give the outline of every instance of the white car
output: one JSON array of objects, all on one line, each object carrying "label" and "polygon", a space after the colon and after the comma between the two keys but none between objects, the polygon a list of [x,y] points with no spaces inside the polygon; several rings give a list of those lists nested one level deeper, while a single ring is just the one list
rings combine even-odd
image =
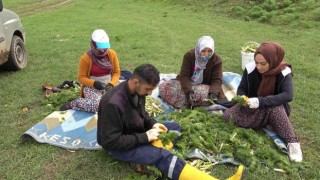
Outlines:
[{"label": "white car", "polygon": [[6,69],[11,70],[19,70],[24,68],[27,64],[27,54],[25,46],[25,32],[20,19],[17,14],[7,9],[3,8],[2,0],[0,0],[0,65],[5,67]]}]

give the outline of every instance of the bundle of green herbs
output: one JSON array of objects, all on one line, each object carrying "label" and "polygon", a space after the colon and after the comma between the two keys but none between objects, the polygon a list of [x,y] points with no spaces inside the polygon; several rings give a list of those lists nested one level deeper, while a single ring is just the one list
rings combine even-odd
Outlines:
[{"label": "bundle of green herbs", "polygon": [[63,104],[67,102],[69,102],[79,97],[80,95],[80,87],[75,87],[73,88],[65,89],[60,92],[54,93],[49,95],[43,102],[43,104],[50,108],[50,110],[56,110]]},{"label": "bundle of green herbs", "polygon": [[145,106],[146,110],[150,116],[155,118],[156,117],[164,112],[164,111],[161,107],[161,105],[159,101],[151,96],[147,96],[146,99],[146,101]]}]

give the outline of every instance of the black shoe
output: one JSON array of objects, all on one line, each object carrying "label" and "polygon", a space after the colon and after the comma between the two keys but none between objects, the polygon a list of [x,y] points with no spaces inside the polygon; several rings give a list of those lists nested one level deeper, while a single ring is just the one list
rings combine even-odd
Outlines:
[{"label": "black shoe", "polygon": [[208,101],[204,101],[199,105],[202,107],[207,107],[213,104]]},{"label": "black shoe", "polygon": [[57,86],[58,88],[63,89],[67,89],[77,87],[75,86],[80,87],[81,86],[80,83],[79,83],[75,81],[70,81],[66,80],[68,81],[64,81],[61,85]]},{"label": "black shoe", "polygon": [[227,99],[218,99],[216,102],[216,103],[221,105],[227,108],[229,108],[233,107],[236,103],[232,101],[230,101]]},{"label": "black shoe", "polygon": [[71,109],[71,103],[69,102],[65,103],[64,104],[60,106],[60,111],[65,111],[69,109]]}]

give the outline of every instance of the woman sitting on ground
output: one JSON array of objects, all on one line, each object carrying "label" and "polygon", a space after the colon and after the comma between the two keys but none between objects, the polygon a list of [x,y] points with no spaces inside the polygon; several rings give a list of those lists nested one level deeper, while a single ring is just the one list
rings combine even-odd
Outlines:
[{"label": "woman sitting on ground", "polygon": [[108,35],[103,29],[98,29],[93,31],[90,45],[91,47],[88,51],[81,56],[79,65],[78,76],[78,81],[82,84],[80,93],[80,97],[70,102],[63,104],[60,108],[60,110],[65,110],[69,109],[80,110],[90,112],[96,112],[98,108],[99,103],[102,96],[104,94],[112,88],[119,82],[120,74],[120,68],[118,58],[116,52],[110,48],[110,44]]},{"label": "woman sitting on ground", "polygon": [[159,85],[159,93],[162,99],[172,106],[176,108],[182,108],[186,106],[192,106],[211,105],[203,100],[208,98],[216,100],[221,99],[227,100],[221,86],[222,84],[222,63],[221,59],[218,55],[214,50],[214,40],[209,36],[203,36],[199,38],[195,48],[196,49],[192,49],[185,53],[182,64],[180,73],[176,79],[164,82]]},{"label": "woman sitting on ground", "polygon": [[303,158],[301,149],[298,137],[295,134],[289,118],[290,112],[290,107],[288,103],[293,100],[293,93],[292,78],[291,65],[287,64],[284,60],[285,51],[281,45],[275,42],[264,42],[259,46],[254,55],[255,61],[246,65],[240,84],[237,90],[237,95],[250,97],[247,101],[248,106],[244,106],[236,105],[224,112],[224,117],[226,121],[233,120],[236,125],[245,128],[260,129],[268,125],[272,127],[278,135],[282,137],[288,144],[289,157],[291,161],[301,162]]}]

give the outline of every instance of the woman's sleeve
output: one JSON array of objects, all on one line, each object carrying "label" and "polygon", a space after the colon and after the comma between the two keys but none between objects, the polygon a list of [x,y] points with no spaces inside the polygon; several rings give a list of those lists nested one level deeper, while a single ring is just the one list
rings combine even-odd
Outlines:
[{"label": "woman's sleeve", "polygon": [[110,54],[111,54],[111,61],[113,62],[111,62],[113,66],[113,69],[111,81],[110,83],[115,86],[118,82],[120,78],[121,73],[120,68],[119,62],[116,52],[112,50]]},{"label": "woman's sleeve", "polygon": [[222,62],[220,58],[216,56],[217,59],[216,59],[213,61],[217,63],[215,63],[212,70],[211,70],[210,85],[209,93],[213,93],[214,94],[219,95],[219,98],[225,98],[224,91],[223,93],[222,86]]},{"label": "woman's sleeve", "polygon": [[78,75],[78,79],[81,84],[85,86],[92,87],[93,87],[94,81],[94,80],[89,78],[88,75],[91,67],[90,62],[91,60],[87,54],[86,53],[82,55],[79,62]]},{"label": "woman's sleeve", "polygon": [[248,96],[248,82],[247,75],[248,77],[247,73],[248,75],[246,68],[243,72],[243,74],[239,85],[237,89],[237,95],[243,96],[242,95]]},{"label": "woman's sleeve", "polygon": [[188,52],[184,55],[183,60],[183,62],[181,66],[180,75],[179,73],[179,78],[181,85],[181,87],[184,93],[186,94],[190,91],[192,91],[192,87],[191,82],[192,84],[191,76],[192,78],[193,68],[195,68],[191,65],[194,64],[190,61],[192,61],[192,58],[189,52]]},{"label": "woman's sleeve", "polygon": [[[269,96],[265,97],[259,97],[259,106],[262,107],[266,107],[277,106],[279,105],[288,103],[293,100],[293,92],[292,75],[290,74],[286,76],[285,76],[279,88],[279,94]],[[276,88],[278,88],[277,86]]]}]

